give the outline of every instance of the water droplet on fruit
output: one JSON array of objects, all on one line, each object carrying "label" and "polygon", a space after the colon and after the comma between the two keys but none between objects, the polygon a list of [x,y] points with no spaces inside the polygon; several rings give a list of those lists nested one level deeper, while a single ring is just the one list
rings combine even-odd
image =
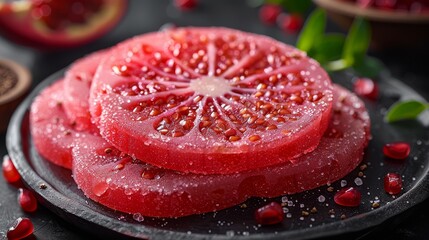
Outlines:
[{"label": "water droplet on fruit", "polygon": [[133,213],[133,219],[138,222],[143,222],[144,221],[144,217],[139,213],[135,213],[134,215]]},{"label": "water droplet on fruit", "polygon": [[12,226],[8,229],[7,234],[7,238],[10,239],[21,239],[31,235],[33,233],[34,229],[33,223],[32,223],[30,219],[26,218],[21,218],[16,219]]},{"label": "water droplet on fruit", "polygon": [[103,182],[100,182],[95,185],[94,186],[92,190],[95,195],[99,197],[100,197],[107,192],[107,191],[109,187],[109,186],[106,182],[102,181]]}]

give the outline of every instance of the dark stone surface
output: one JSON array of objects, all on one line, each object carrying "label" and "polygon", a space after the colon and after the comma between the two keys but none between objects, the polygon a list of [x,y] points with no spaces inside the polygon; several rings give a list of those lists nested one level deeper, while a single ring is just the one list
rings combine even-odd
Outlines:
[{"label": "dark stone surface", "polygon": [[[101,39],[81,48],[46,53],[15,45],[0,38],[0,57],[13,59],[30,68],[34,79],[33,86],[44,79],[49,75],[66,66],[76,59],[92,51],[110,46],[122,40],[137,34],[156,30],[166,22],[173,22],[179,26],[196,25],[208,26],[212,25],[225,26],[268,35],[280,40],[293,44],[296,39],[292,36],[286,36],[280,31],[274,27],[265,27],[258,21],[257,10],[248,7],[244,1],[203,1],[196,11],[185,13],[178,12],[167,0],[137,1],[130,1],[129,12],[118,27]],[[21,216],[31,217],[36,229],[33,239],[95,239],[89,233],[83,232],[78,228],[62,220],[43,206],[35,214],[26,214],[21,211],[16,200],[17,192],[15,187],[7,184],[0,176],[0,239],[4,238],[8,226],[17,218]],[[429,200],[426,201],[391,219],[386,223],[376,227],[357,234],[349,234],[336,237],[334,239],[426,239],[429,234]],[[380,53],[374,52],[373,55],[381,59],[386,65],[394,77],[404,81],[429,100],[429,76],[427,66],[427,49],[418,52],[394,51]],[[6,155],[5,136],[3,132],[0,136],[0,156]]]}]

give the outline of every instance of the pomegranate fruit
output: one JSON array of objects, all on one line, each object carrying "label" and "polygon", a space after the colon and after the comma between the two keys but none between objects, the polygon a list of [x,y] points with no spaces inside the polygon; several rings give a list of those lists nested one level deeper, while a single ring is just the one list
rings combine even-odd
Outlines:
[{"label": "pomegranate fruit", "polygon": [[0,31],[15,42],[34,47],[46,49],[72,47],[84,44],[99,37],[104,34],[118,23],[126,9],[127,0],[23,0],[21,1],[13,1],[0,4]]},{"label": "pomegranate fruit", "polygon": [[100,134],[122,151],[151,164],[174,170],[204,174],[229,174],[264,167],[288,161],[315,149],[327,127],[332,105],[332,86],[329,77],[317,62],[305,56],[303,52],[267,37],[223,28],[180,28],[174,30],[140,36],[125,43],[99,66],[90,92],[91,114],[100,130]]}]

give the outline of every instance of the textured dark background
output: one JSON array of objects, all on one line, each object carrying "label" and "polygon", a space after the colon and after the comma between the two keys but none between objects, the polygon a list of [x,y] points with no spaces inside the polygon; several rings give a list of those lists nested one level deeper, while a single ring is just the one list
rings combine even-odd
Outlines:
[{"label": "textured dark background", "polygon": [[[267,27],[261,24],[258,18],[257,9],[248,7],[245,1],[218,0],[214,1],[204,0],[195,11],[182,13],[174,8],[169,1],[163,0],[130,1],[128,12],[118,27],[104,37],[84,47],[47,53],[19,46],[0,38],[0,58],[10,58],[30,68],[34,80],[33,87],[49,75],[67,66],[76,59],[95,50],[111,46],[120,41],[137,34],[158,30],[163,24],[171,22],[181,26],[195,25],[193,26],[225,26],[267,35],[291,44],[295,43],[295,36],[283,34],[277,27]],[[5,183],[4,179],[0,177],[0,239],[4,239],[8,227],[17,217],[26,216],[31,218],[35,225],[36,230],[34,235],[29,239],[95,239],[95,237],[64,221],[42,206],[35,214],[26,214],[21,211],[16,200],[17,193],[16,188]],[[335,239],[429,239],[429,200],[426,201],[395,217],[380,226],[360,232],[335,237]],[[393,50],[385,52],[370,52],[374,56],[380,58],[391,72],[393,76],[405,82],[429,100],[429,76],[427,72],[428,50],[419,49],[419,50]],[[6,155],[5,138],[5,133],[0,133],[0,156]],[[330,30],[336,30],[333,24]]]}]

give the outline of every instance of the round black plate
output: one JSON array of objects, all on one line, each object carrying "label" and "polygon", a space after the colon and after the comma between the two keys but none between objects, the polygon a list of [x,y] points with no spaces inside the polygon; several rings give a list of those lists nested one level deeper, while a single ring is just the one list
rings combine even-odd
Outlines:
[{"label": "round black plate", "polygon": [[[342,180],[331,184],[335,191],[331,192],[327,190],[327,186],[298,194],[276,198],[275,201],[284,202],[286,219],[283,223],[275,226],[263,227],[256,225],[253,217],[255,209],[274,199],[250,199],[243,205],[217,212],[174,219],[145,218],[141,221],[134,220],[136,216],[110,210],[86,198],[73,181],[70,171],[51,164],[41,158],[35,149],[29,131],[29,108],[36,95],[50,84],[63,76],[64,71],[60,71],[42,82],[19,107],[12,118],[7,135],[7,146],[10,156],[25,182],[37,195],[41,203],[63,218],[94,234],[100,235],[158,239],[291,239],[320,237],[361,230],[376,225],[422,201],[429,196],[428,164],[429,160],[429,137],[425,126],[429,121],[429,116],[424,116],[418,121],[403,122],[399,124],[385,124],[382,119],[387,108],[399,98],[407,98],[422,99],[417,93],[402,83],[390,77],[385,71],[379,79],[381,98],[378,102],[365,101],[371,116],[373,138],[369,145],[363,162],[368,166],[363,177],[358,177],[359,168],[348,175]],[[357,208],[340,207],[333,202],[333,195],[342,185],[355,186],[362,192],[362,205]],[[410,157],[405,161],[395,161],[384,158],[382,152],[382,144],[393,141],[405,141],[411,143],[412,149]],[[383,177],[387,172],[397,172],[403,176],[404,188],[400,195],[392,196],[384,192]],[[334,80],[350,89],[353,76],[348,71],[333,75]],[[302,211],[310,211],[314,206],[318,213],[312,213],[308,216],[303,216]],[[372,202],[379,202],[380,208],[372,208]]]}]

